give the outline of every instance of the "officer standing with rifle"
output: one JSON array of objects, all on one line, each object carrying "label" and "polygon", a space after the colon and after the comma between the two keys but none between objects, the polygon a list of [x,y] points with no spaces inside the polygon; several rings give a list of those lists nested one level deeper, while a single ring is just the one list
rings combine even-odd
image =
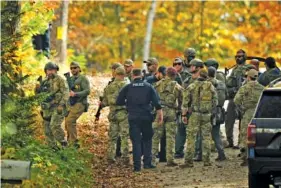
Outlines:
[{"label": "officer standing with rifle", "polygon": [[[109,81],[107,86],[111,84],[115,79],[116,72],[115,74],[116,69],[123,66],[121,63],[117,62],[115,63],[113,63],[110,68],[111,68],[112,73],[112,77],[110,81]],[[100,101],[98,109],[95,115],[96,119],[95,118],[95,122],[98,122],[100,117],[101,111],[103,107],[102,105],[103,97],[104,96],[100,96]],[[121,139],[119,136],[117,140],[116,151],[116,156],[119,157],[121,156]]]},{"label": "officer standing with rifle", "polygon": [[65,125],[67,132],[67,137],[69,144],[73,145],[75,147],[79,148],[79,146],[77,136],[77,130],[76,126],[77,120],[82,114],[83,112],[87,112],[89,104],[88,103],[88,96],[90,93],[90,86],[89,81],[87,77],[83,75],[81,75],[81,70],[80,65],[76,62],[71,62],[70,67],[71,72],[72,76],[71,77],[69,72],[64,74],[67,80],[68,84],[70,90],[69,95],[70,96],[69,101],[70,104],[69,113],[65,120]]},{"label": "officer standing with rifle", "polygon": [[228,144],[227,148],[239,149],[239,147],[238,146],[234,146],[233,139],[233,129],[235,121],[236,118],[240,119],[242,119],[235,114],[237,114],[237,110],[236,106],[233,101],[235,95],[239,89],[242,85],[244,76],[246,72],[247,68],[245,64],[247,57],[246,53],[244,50],[240,49],[241,50],[238,50],[235,57],[236,63],[229,77],[228,76],[226,81],[227,93],[227,97],[229,101],[227,108],[226,120],[225,123],[226,133]]},{"label": "officer standing with rifle", "polygon": [[67,113],[67,105],[69,97],[68,90],[68,85],[62,77],[57,74],[58,66],[52,62],[48,62],[45,66],[44,70],[47,76],[40,84],[36,86],[36,91],[35,89],[36,94],[43,93],[47,95],[45,100],[41,103],[41,107],[42,111],[41,110],[42,117],[44,121],[45,134],[48,145],[54,149],[54,150],[58,150],[57,142],[59,142],[63,148],[67,146],[67,142],[64,137],[65,135],[61,125]]}]

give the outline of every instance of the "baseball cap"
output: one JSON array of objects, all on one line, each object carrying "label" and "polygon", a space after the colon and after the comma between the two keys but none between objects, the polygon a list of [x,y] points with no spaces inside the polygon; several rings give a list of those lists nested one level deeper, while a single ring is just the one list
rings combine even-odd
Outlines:
[{"label": "baseball cap", "polygon": [[115,69],[116,76],[117,75],[125,75],[126,74],[125,70],[123,66],[121,66]]},{"label": "baseball cap", "polygon": [[118,62],[114,63],[110,66],[110,68],[115,70],[116,69],[121,66],[122,66],[122,64]]},{"label": "baseball cap", "polygon": [[152,64],[158,64],[158,60],[156,58],[152,57],[153,58],[149,58],[148,60],[143,61],[143,63]]},{"label": "baseball cap", "polygon": [[252,78],[257,78],[258,76],[258,71],[254,70],[256,69],[251,69],[247,72],[247,76],[248,76]]},{"label": "baseball cap", "polygon": [[126,59],[124,63],[124,66],[132,66],[133,65],[133,61],[130,59]]}]

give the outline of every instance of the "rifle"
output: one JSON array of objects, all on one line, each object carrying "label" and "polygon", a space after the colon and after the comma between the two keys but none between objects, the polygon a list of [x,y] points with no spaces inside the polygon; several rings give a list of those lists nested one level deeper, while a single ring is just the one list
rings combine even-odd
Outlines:
[{"label": "rifle", "polygon": [[[246,60],[249,60],[256,59],[261,62],[265,62],[265,58],[254,56],[248,56],[247,55]],[[226,76],[229,72],[229,70],[230,70],[236,66],[236,64],[234,65],[229,68],[225,67],[225,74]]]},{"label": "rifle", "polygon": [[[100,117],[102,108],[103,108],[101,102],[100,104],[97,111],[95,115],[96,119],[95,117],[95,122],[98,122]],[[100,102],[104,99],[103,98],[101,95],[99,98]]]},{"label": "rifle", "polygon": [[[102,102],[103,98],[101,95],[99,98],[100,104],[97,111],[95,115],[96,119],[95,117],[95,122],[99,121],[100,115],[101,115],[101,111],[103,107],[102,106]],[[107,87],[109,85],[113,82],[115,78],[114,77],[109,81]]]},{"label": "rifle", "polygon": [[[64,73],[65,78],[66,77],[68,85],[70,90],[74,90],[75,88],[74,83],[71,79],[70,74],[70,72],[66,72],[68,73]],[[70,97],[69,100],[71,106],[75,104],[76,104],[76,103],[78,99],[78,97]]]}]

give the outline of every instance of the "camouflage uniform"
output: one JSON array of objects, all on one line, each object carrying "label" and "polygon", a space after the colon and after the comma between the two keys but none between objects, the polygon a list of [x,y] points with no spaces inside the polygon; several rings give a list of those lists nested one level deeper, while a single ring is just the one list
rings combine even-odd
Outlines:
[{"label": "camouflage uniform", "polygon": [[159,144],[159,142],[163,134],[164,129],[166,129],[166,151],[167,164],[172,163],[174,163],[174,152],[175,140],[176,130],[177,126],[175,118],[176,116],[176,111],[181,104],[182,98],[182,87],[175,81],[170,78],[165,78],[156,83],[155,88],[158,93],[160,97],[163,113],[164,122],[162,126],[159,126],[156,121],[153,124],[154,133],[153,140],[152,153],[153,155],[152,160],[152,164],[155,164],[156,156],[158,152]]},{"label": "camouflage uniform", "polygon": [[281,77],[281,71],[276,67],[277,68],[272,68],[268,70],[267,70],[259,76],[258,81],[261,85],[266,86],[272,81],[276,79]]},{"label": "camouflage uniform", "polygon": [[[88,78],[83,75],[79,74],[75,76],[71,76],[69,79],[69,84],[68,82],[71,91],[75,92],[76,95],[74,97],[70,97],[70,104],[69,113],[65,120],[65,124],[67,132],[67,138],[70,143],[75,143],[79,140],[77,140],[77,135],[76,122],[78,118],[82,115],[82,113],[87,111],[88,107],[88,101],[87,97],[90,93],[90,86]],[[78,64],[74,62],[70,65],[79,67],[79,64]]]},{"label": "camouflage uniform", "polygon": [[[242,112],[243,116],[241,124],[240,135],[239,142],[240,140],[240,145],[242,148],[246,148],[247,137],[247,129],[248,125],[252,118],[257,104],[264,87],[261,85],[256,81],[248,81],[245,85],[240,88],[236,95],[234,99],[234,104],[239,105]],[[246,152],[243,152],[244,156],[241,157],[247,158],[246,157]],[[258,73],[256,70],[256,75],[258,75]],[[247,74],[251,74],[250,72]]]},{"label": "camouflage uniform", "polygon": [[218,101],[217,98],[217,94],[214,87],[211,82],[207,81],[203,78],[199,78],[185,90],[183,96],[183,111],[191,110],[192,112],[191,116],[188,121],[189,125],[187,127],[187,141],[186,139],[187,144],[185,156],[185,165],[193,166],[194,146],[195,138],[197,133],[201,130],[203,139],[203,157],[204,165],[210,165],[211,140],[211,114],[213,110],[217,105]]},{"label": "camouflage uniform", "polygon": [[[133,66],[133,61],[130,59],[126,59],[124,63],[124,67],[129,67]],[[131,71],[130,73],[126,73],[126,77],[129,81],[129,84],[132,80],[132,76]]]},{"label": "camouflage uniform", "polygon": [[[110,110],[108,117],[110,124],[109,133],[108,154],[107,156],[108,160],[114,160],[115,156],[116,147],[116,143],[119,136],[121,137],[121,150],[122,156],[124,159],[128,159],[128,138],[129,134],[128,115],[125,106],[117,106],[116,104],[116,100],[118,96],[120,90],[126,85],[127,85],[127,81],[123,80],[118,80],[116,77],[113,82],[105,88],[103,101],[102,102],[102,107],[109,106]],[[116,74],[121,74],[121,73],[125,75],[125,71],[123,67],[119,67],[115,70]]]},{"label": "camouflage uniform", "polygon": [[[44,124],[46,139],[48,144],[52,147],[56,147],[56,141],[60,142],[64,147],[66,143],[65,139],[65,135],[61,125],[67,112],[67,102],[69,98],[68,86],[65,80],[60,76],[55,73],[53,78],[47,78],[43,80],[40,87],[46,87],[46,93],[48,97],[41,105],[42,111],[42,116],[44,120]],[[45,67],[45,71],[49,66],[53,67],[49,69],[56,69],[56,65],[52,63],[47,63]],[[37,91],[38,94],[43,91]]]},{"label": "camouflage uniform", "polygon": [[243,81],[242,79],[243,79],[246,72],[247,68],[244,64],[240,65],[236,65],[233,69],[230,76],[228,77],[226,81],[227,93],[229,101],[227,108],[227,111],[225,123],[225,129],[228,143],[231,148],[233,145],[233,129],[236,117],[236,107],[233,101],[233,99],[236,93],[241,86]]}]

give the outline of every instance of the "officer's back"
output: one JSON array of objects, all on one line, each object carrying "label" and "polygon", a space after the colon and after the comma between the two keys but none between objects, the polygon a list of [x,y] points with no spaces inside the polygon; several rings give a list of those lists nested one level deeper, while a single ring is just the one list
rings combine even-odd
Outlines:
[{"label": "officer's back", "polygon": [[159,105],[158,102],[157,95],[154,89],[150,84],[145,82],[140,78],[135,78],[133,82],[124,87],[119,94],[119,96],[117,100],[117,104],[119,105],[124,103],[126,98],[126,105],[129,115],[129,119],[134,119],[140,117],[146,119],[150,119],[152,118],[151,113],[152,108],[152,104],[156,106]]}]

